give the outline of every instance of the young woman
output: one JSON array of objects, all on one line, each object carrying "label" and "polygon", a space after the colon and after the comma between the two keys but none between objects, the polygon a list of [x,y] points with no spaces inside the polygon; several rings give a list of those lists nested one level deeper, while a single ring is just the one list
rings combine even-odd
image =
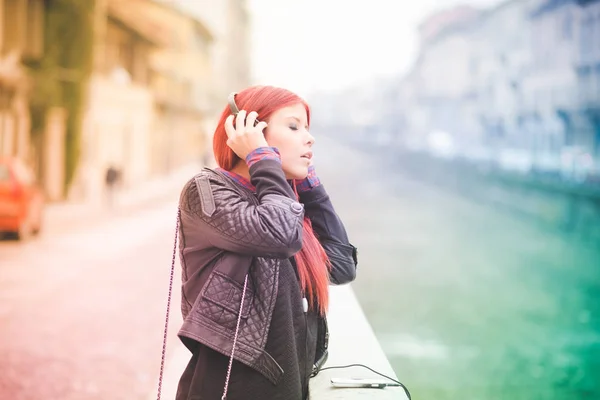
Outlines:
[{"label": "young woman", "polygon": [[213,170],[206,168],[186,184],[180,197],[180,258],[182,265],[182,309],[184,321],[178,335],[193,355],[179,382],[176,400],[209,400],[225,398],[232,400],[303,400],[308,398],[308,385],[311,373],[326,360],[328,335],[326,321],[329,284],[344,284],[354,280],[357,266],[356,248],[350,244],[344,227],[315,171],[312,161],[314,138],[309,132],[310,114],[308,105],[298,96],[285,89],[267,86],[255,86],[232,95],[229,106],[223,111],[214,135],[214,156],[220,168]]}]

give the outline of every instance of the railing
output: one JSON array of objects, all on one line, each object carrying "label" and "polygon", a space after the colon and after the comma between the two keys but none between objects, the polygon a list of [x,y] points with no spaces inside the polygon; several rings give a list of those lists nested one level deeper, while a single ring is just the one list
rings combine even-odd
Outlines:
[{"label": "railing", "polygon": [[[331,302],[328,322],[330,331],[329,358],[323,368],[356,364],[362,364],[378,372],[395,379],[397,378],[349,285],[331,288]],[[334,388],[331,383],[331,378],[374,378],[384,381],[388,381],[365,368],[359,367],[323,370],[310,381],[310,400],[359,399],[371,399],[375,400],[394,399],[408,399],[403,389],[399,387],[387,387],[383,389],[369,388]]]}]

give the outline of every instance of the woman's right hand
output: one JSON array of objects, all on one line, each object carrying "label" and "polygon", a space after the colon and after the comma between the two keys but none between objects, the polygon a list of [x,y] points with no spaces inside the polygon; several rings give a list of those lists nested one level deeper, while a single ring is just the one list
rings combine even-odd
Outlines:
[{"label": "woman's right hand", "polygon": [[[253,111],[247,114],[245,110],[240,110],[236,117],[230,114],[225,121],[225,130],[228,136],[227,145],[244,161],[247,155],[258,148],[263,147],[268,147],[263,131],[267,127],[267,123],[262,121],[255,126],[254,125],[258,115],[257,113]],[[235,128],[233,122],[235,117]]]}]

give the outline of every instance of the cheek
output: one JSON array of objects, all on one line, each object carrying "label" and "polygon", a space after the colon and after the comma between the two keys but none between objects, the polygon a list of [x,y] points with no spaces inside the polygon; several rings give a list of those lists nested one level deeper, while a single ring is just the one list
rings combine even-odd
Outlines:
[{"label": "cheek", "polygon": [[265,137],[269,146],[276,147],[280,152],[282,156],[284,156],[297,146],[292,136],[284,132],[273,130],[266,133]]},{"label": "cheek", "polygon": [[281,134],[276,130],[267,128],[265,132],[265,138],[269,146],[276,147],[280,147],[281,143]]}]

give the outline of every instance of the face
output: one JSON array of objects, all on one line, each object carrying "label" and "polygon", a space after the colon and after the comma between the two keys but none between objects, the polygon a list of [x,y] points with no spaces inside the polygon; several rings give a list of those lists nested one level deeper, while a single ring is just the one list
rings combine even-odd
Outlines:
[{"label": "face", "polygon": [[309,133],[308,120],[306,110],[303,104],[299,103],[288,107],[282,108],[273,113],[269,119],[265,137],[269,145],[278,149],[281,155],[282,167],[286,175],[286,179],[304,179],[308,173],[308,168],[312,162],[312,146],[314,143],[314,137]]}]

